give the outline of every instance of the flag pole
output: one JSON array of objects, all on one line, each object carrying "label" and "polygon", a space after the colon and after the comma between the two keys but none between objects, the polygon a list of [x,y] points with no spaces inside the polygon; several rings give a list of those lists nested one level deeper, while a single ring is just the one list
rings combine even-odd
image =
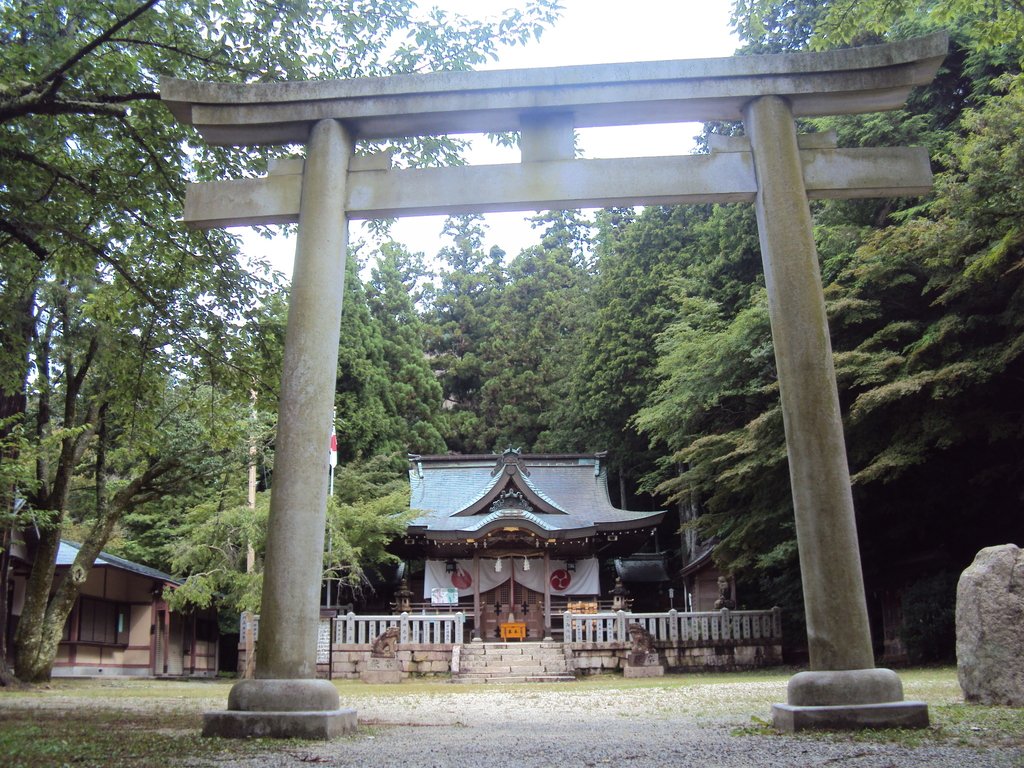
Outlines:
[{"label": "flag pole", "polygon": [[337,446],[336,423],[336,407],[332,413],[331,430],[329,448],[329,495],[333,497],[334,491],[334,471],[337,464]]},{"label": "flag pole", "polygon": [[[334,471],[337,464],[336,408],[336,407],[332,410],[332,418],[329,445],[329,498],[333,498],[334,492]],[[333,552],[333,540],[328,529],[327,537],[327,545],[329,558],[329,562],[333,565],[333,559],[331,556]],[[331,579],[329,575],[327,577],[327,606],[330,607],[333,605],[331,597]]]}]

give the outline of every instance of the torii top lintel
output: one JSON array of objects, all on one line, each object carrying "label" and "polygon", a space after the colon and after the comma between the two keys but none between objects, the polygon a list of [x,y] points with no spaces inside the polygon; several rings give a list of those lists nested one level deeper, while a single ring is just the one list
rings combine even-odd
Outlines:
[{"label": "torii top lintel", "polygon": [[227,84],[164,79],[161,83],[162,98],[179,121],[195,126],[211,145],[262,145],[306,142],[312,124],[327,117],[342,121],[355,138],[372,139],[417,135],[494,132],[521,129],[524,120],[547,114],[570,114],[574,128],[586,127],[711,120],[741,120],[744,105],[758,96],[775,95],[788,99],[795,117],[873,112],[898,108],[914,86],[930,83],[949,46],[946,33],[938,33],[888,44],[823,52],[494,71],[451,72],[342,80],[246,84]]}]

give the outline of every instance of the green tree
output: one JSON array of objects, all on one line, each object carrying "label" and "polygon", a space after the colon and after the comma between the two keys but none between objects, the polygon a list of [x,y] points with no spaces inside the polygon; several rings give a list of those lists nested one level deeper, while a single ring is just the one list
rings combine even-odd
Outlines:
[{"label": "green tree", "polygon": [[404,443],[403,450],[424,454],[440,453],[445,450],[441,419],[442,390],[426,356],[424,324],[416,310],[414,294],[419,290],[418,283],[424,276],[421,254],[411,255],[398,243],[387,243],[381,248],[368,289],[368,301],[371,314],[381,330],[383,361],[392,393],[391,398],[403,433],[398,439]]},{"label": "green tree", "polygon": [[563,421],[581,446],[589,450],[610,450],[610,464],[619,475],[624,492],[636,491],[645,475],[654,470],[662,449],[651,448],[649,438],[639,433],[634,420],[659,383],[657,338],[678,316],[682,294],[711,298],[732,305],[748,297],[760,271],[752,213],[735,206],[693,206],[685,207],[648,207],[634,220],[629,212],[608,212],[599,219],[596,279],[581,340],[581,354],[572,375],[570,402],[574,412],[565,414]]},{"label": "green tree", "polygon": [[526,249],[509,263],[502,285],[491,305],[490,329],[481,347],[484,374],[478,413],[482,417],[481,442],[494,451],[510,446],[531,450],[560,450],[552,431],[557,407],[567,395],[569,377],[592,274],[587,262],[588,226],[575,211],[545,212],[534,219],[534,227],[543,228],[540,245]]},{"label": "green tree", "polygon": [[748,40],[760,39],[796,18],[802,19],[803,32],[810,47],[817,50],[865,42],[865,38],[886,36],[896,27],[909,19],[933,28],[957,29],[968,36],[980,47],[989,48],[1019,43],[1024,33],[1024,16],[1020,3],[1015,0],[992,0],[982,3],[971,0],[930,0],[926,2],[911,0],[819,0],[815,2],[780,3],[776,0],[733,0],[733,25]]},{"label": "green tree", "polygon": [[486,376],[483,346],[494,329],[492,316],[497,294],[503,282],[503,251],[494,250],[486,255],[483,251],[483,227],[479,216],[450,217],[446,222],[444,232],[453,242],[438,253],[438,260],[445,265],[440,274],[440,283],[433,296],[426,318],[428,329],[427,348],[433,368],[440,375],[445,401],[445,428],[443,436],[450,450],[462,453],[487,452],[490,448],[481,432],[480,399]]},{"label": "green tree", "polygon": [[[536,0],[487,24],[435,11],[421,16],[411,0],[285,3],[130,0],[68,4],[37,0],[0,6],[0,178],[0,309],[3,317],[0,414],[29,417],[35,445],[55,447],[39,454],[37,480],[26,495],[30,509],[52,514],[53,524],[43,531],[16,640],[26,679],[48,678],[52,653],[77,589],[76,578],[49,600],[54,558],[64,520],[89,513],[95,521],[74,572],[86,572],[122,513],[150,495],[187,462],[155,450],[175,380],[199,367],[214,385],[235,390],[244,401],[258,373],[236,367],[236,322],[272,287],[238,265],[232,237],[183,231],[175,224],[186,179],[258,172],[265,165],[265,154],[208,150],[165,113],[156,88],[160,75],[235,82],[371,75],[468,67],[494,56],[500,46],[536,37],[558,12],[554,1]],[[399,143],[395,148],[422,163],[449,160],[458,143],[434,139]],[[94,481],[89,499],[72,496],[73,482],[88,466]]]},{"label": "green tree", "polygon": [[404,426],[398,414],[384,357],[384,341],[380,326],[371,315],[364,286],[360,278],[358,260],[351,257],[346,265],[345,293],[341,325],[335,398],[339,463],[367,458],[379,452],[401,450]]},{"label": "green tree", "polygon": [[[174,573],[187,575],[182,586],[168,593],[169,604],[176,608],[216,606],[225,626],[237,626],[238,614],[244,611],[259,612],[269,507],[269,492],[258,493],[255,508],[249,508],[242,483],[226,483],[216,496],[202,500],[189,510],[170,564]],[[404,531],[409,515],[408,485],[403,476],[405,457],[380,455],[365,461],[356,461],[338,467],[335,496],[328,499],[327,526],[324,559],[324,579],[334,582],[356,595],[366,588],[376,567],[396,559],[385,550],[386,544]],[[249,568],[249,547],[252,551],[253,569]]]}]

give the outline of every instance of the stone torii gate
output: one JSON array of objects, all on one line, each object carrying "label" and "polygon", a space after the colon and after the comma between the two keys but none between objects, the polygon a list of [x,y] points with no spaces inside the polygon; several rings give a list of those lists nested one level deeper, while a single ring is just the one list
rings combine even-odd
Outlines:
[{"label": "stone torii gate", "polygon": [[[810,668],[789,680],[788,703],[773,706],[774,723],[785,730],[831,726],[924,726],[929,718],[925,703],[905,701],[897,674],[874,667],[842,424],[808,199],[922,195],[932,186],[926,150],[905,148],[839,149],[828,135],[798,135],[794,118],[896,109],[914,86],[929,84],[948,49],[944,33],[885,45],[827,52],[503,71],[442,73],[333,81],[238,85],[164,80],[161,97],[175,116],[215,145],[306,144],[306,157],[272,162],[268,177],[191,185],[186,199],[185,222],[194,228],[299,222],[286,340],[256,676],[233,686],[227,711],[206,714],[205,734],[331,737],[355,727],[355,711],[341,709],[332,684],[316,680],[316,640],[327,485],[326,453],[332,409],[349,219],[411,215],[706,202],[752,202],[756,209],[785,427],[807,622]],[[720,140],[709,155],[593,160],[574,159],[574,128],[704,120],[742,121],[746,136]],[[522,163],[460,168],[392,169],[388,155],[356,156],[355,142],[407,136],[520,131]]]}]

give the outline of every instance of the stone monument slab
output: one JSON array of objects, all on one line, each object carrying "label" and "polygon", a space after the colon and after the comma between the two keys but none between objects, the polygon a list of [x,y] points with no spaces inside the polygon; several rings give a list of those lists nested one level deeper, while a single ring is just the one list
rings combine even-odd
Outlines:
[{"label": "stone monument slab", "polygon": [[961,576],[957,587],[956,608],[956,643],[958,678],[966,699],[972,702],[1024,707],[1024,598],[1024,552],[1017,545],[1007,544],[982,549]]}]

